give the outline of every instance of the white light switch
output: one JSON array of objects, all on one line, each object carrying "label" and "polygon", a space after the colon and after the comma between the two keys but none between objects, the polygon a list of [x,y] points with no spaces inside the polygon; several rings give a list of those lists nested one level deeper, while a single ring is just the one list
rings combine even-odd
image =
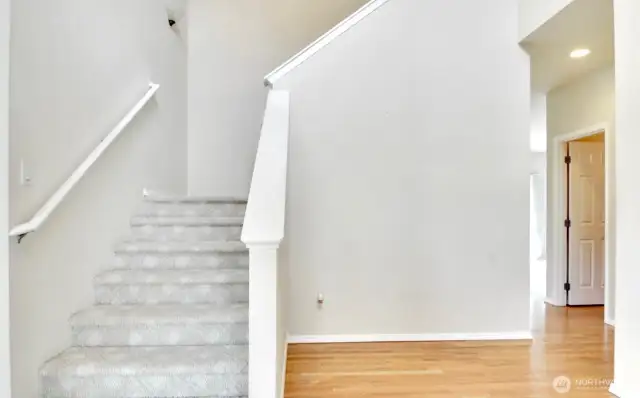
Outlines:
[{"label": "white light switch", "polygon": [[20,165],[20,184],[23,186],[30,186],[32,181],[32,180],[26,169],[24,160],[22,159],[21,158]]}]

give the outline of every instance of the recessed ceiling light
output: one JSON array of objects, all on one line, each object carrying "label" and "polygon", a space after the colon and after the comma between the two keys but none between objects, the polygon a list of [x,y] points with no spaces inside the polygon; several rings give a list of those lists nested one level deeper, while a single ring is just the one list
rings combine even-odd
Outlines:
[{"label": "recessed ceiling light", "polygon": [[581,58],[585,57],[591,53],[591,50],[584,48],[580,49],[576,49],[571,52],[570,55],[571,58]]}]

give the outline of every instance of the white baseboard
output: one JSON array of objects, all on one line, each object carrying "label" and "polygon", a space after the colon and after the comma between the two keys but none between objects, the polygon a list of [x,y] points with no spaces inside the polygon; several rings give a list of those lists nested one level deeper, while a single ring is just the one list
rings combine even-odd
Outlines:
[{"label": "white baseboard", "polygon": [[545,299],[545,302],[554,306],[559,307],[565,307],[566,305],[564,301],[562,302],[558,301],[553,297],[549,297],[548,295]]},{"label": "white baseboard", "polygon": [[288,344],[289,336],[287,336],[287,341],[285,341],[284,347],[282,371],[281,380],[281,388],[280,390],[281,394],[281,398],[284,398],[285,394],[286,374],[287,366],[288,348]]},{"label": "white baseboard", "polygon": [[611,383],[609,390],[609,392],[617,397],[621,398],[621,396],[619,392],[616,388],[616,387],[615,383]]},{"label": "white baseboard", "polygon": [[488,341],[511,340],[532,340],[532,335],[530,331],[523,331],[519,332],[491,333],[452,333],[430,334],[378,334],[356,335],[290,335],[288,338],[288,344],[308,344],[331,343],[351,343],[374,342],[411,342],[444,341]]}]

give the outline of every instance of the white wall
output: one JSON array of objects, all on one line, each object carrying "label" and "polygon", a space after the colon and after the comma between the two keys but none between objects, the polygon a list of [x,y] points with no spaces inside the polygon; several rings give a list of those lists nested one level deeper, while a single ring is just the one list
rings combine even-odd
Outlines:
[{"label": "white wall", "polygon": [[[291,89],[292,106],[287,213],[288,262],[290,267],[289,332],[294,335],[351,335],[526,332],[529,328],[529,274],[528,251],[530,149],[529,144],[529,57],[517,44],[517,4],[510,0],[497,0],[489,7],[474,0],[392,0],[276,84],[276,88]],[[326,301],[321,310],[316,303],[317,292],[324,293]]]},{"label": "white wall", "polygon": [[547,120],[546,97],[546,93],[533,92],[531,96],[531,132],[530,141],[531,151],[536,152],[546,152],[547,130]]},{"label": "white wall", "polygon": [[640,26],[637,22],[640,18],[640,3],[636,0],[614,0],[616,18],[615,26],[616,64],[615,68],[616,80],[616,136],[617,204],[617,252],[615,364],[615,383],[621,397],[628,398],[640,396],[640,379],[637,374],[640,367],[640,341],[638,337],[640,329],[640,312],[637,307],[640,302],[640,290],[637,285],[640,278],[640,205],[640,186],[638,182],[638,170],[640,170],[640,112],[640,50],[637,40],[640,35]]},{"label": "white wall", "polygon": [[[110,249],[118,237],[128,233],[128,220],[145,187],[166,192],[186,192],[186,45],[178,34],[169,28],[164,7],[157,0],[110,1],[62,0],[53,2],[44,0],[22,0],[13,2],[11,56],[11,222],[15,224],[27,220],[35,211],[145,92],[149,81],[162,84],[157,95],[98,162],[40,231],[11,246],[11,319],[14,397],[37,397],[39,365],[70,345],[70,330],[67,320],[73,312],[90,305],[93,300],[92,277],[109,261]],[[32,181],[31,187],[20,186],[19,179],[21,158]]]},{"label": "white wall", "polygon": [[544,270],[539,268],[543,265],[539,262],[546,257],[546,171],[547,123],[546,94],[539,92],[531,92],[530,133],[530,145],[532,160],[531,171],[532,175],[531,198],[535,217],[531,219],[530,252],[532,263],[532,292],[542,295],[546,294],[544,288],[546,276]]},{"label": "white wall", "polygon": [[[605,149],[609,162],[611,177],[606,183],[611,199],[607,204],[608,218],[606,251],[609,268],[607,278],[612,284],[607,294],[607,317],[615,321],[615,244],[616,240],[615,225],[616,219],[615,208],[615,124],[615,102],[614,69],[610,66],[594,72],[574,82],[557,88],[547,94],[548,145],[547,156],[548,171],[552,173],[554,138],[560,135],[571,133],[605,123],[609,126],[607,142],[611,144]],[[550,271],[564,269],[564,248],[558,248],[558,229],[553,227],[564,221],[556,200],[558,188],[553,178],[548,178],[547,197],[549,208],[547,224],[549,228],[547,245],[549,271],[547,275],[548,296],[557,303],[565,303],[565,297],[558,297],[558,286],[564,283],[558,272]]]},{"label": "white wall", "polygon": [[263,79],[266,74],[362,5],[367,0],[273,0],[265,3],[252,0],[190,0],[188,9],[189,35],[189,192],[196,195],[226,195],[247,196],[265,104],[266,90],[263,85]]},{"label": "white wall", "polygon": [[523,40],[559,12],[575,0],[519,0],[519,41]]},{"label": "white wall", "polygon": [[547,94],[547,118],[548,146],[552,145],[551,141],[554,137],[604,122],[613,122],[615,113],[615,101],[614,72],[613,66],[607,66],[570,83],[554,89]]},{"label": "white wall", "polygon": [[[530,258],[536,261],[531,267],[540,267],[539,260],[544,260],[546,255],[546,221],[547,217],[546,212],[546,153],[540,152],[532,152],[531,185],[531,204],[533,212],[533,216],[530,220],[531,233],[530,240],[531,245]],[[542,282],[536,284],[538,290]],[[538,275],[542,276],[542,269]],[[547,294],[544,290],[541,294]]]},{"label": "white wall", "polygon": [[10,319],[9,286],[9,247],[8,242],[9,220],[9,102],[9,80],[10,26],[10,0],[0,0],[0,238],[0,277],[0,396],[10,398],[11,394],[11,376],[9,324]]}]

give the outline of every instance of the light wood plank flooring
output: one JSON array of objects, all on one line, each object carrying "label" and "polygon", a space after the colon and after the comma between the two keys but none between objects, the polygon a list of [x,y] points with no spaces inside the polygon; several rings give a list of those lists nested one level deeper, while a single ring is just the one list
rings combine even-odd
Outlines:
[{"label": "light wood plank flooring", "polygon": [[[533,342],[477,342],[338,344],[316,345],[290,345],[289,349],[286,380],[285,398],[426,398],[491,398],[614,397],[607,392],[606,380],[613,377],[613,328],[603,325],[603,307],[559,308],[540,303],[536,308]],[[567,376],[572,382],[571,390],[560,395],[554,388],[554,380],[559,376]],[[576,382],[586,384],[579,387]]]}]

